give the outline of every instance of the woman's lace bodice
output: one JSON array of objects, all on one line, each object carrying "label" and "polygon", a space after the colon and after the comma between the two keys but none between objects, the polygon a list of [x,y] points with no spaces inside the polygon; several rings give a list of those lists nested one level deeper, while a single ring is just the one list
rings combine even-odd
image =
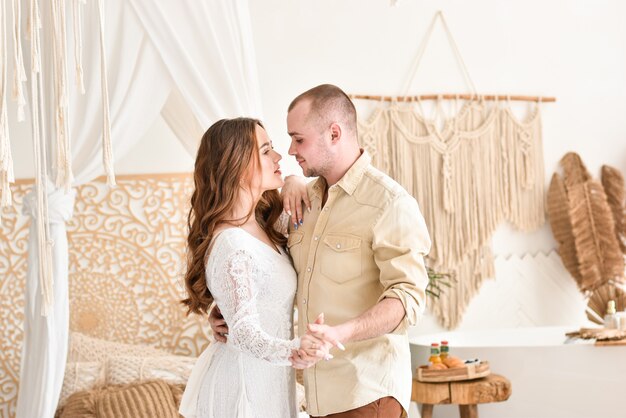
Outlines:
[{"label": "woman's lace bodice", "polygon": [[217,236],[207,262],[206,274],[208,286],[229,328],[227,344],[218,343],[203,381],[198,400],[198,417],[231,418],[233,410],[241,409],[242,401],[249,406],[255,417],[293,417],[297,415],[295,396],[295,376],[289,360],[292,350],[299,347],[299,338],[293,338],[293,307],[297,278],[289,257],[281,248],[280,253],[240,228],[231,228],[223,231]]},{"label": "woman's lace bodice", "polygon": [[[291,326],[291,318],[293,311],[293,298],[295,291],[294,283],[289,283],[290,275],[280,277],[273,267],[275,261],[269,258],[289,258],[277,253],[263,242],[253,243],[268,248],[250,248],[250,241],[257,239],[240,230],[239,234],[230,233],[220,244],[220,248],[214,248],[213,258],[208,259],[211,273],[208,279],[209,287],[229,327],[228,342],[238,349],[257,358],[279,365],[290,365],[289,358],[293,349],[297,349],[299,345],[299,338],[286,340],[270,334],[262,327],[262,322],[278,322],[269,326],[273,329],[280,328],[279,321],[283,321],[283,331]],[[270,251],[276,254],[265,254]],[[265,257],[269,259],[258,260]]]}]

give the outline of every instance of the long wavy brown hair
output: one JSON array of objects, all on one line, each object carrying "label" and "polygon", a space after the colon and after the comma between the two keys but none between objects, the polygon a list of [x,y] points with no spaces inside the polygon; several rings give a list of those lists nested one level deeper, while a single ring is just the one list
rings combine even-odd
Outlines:
[{"label": "long wavy brown hair", "polygon": [[205,267],[216,228],[224,224],[238,226],[247,222],[254,212],[256,220],[274,244],[284,246],[287,239],[274,228],[282,210],[282,203],[276,190],[265,191],[257,205],[244,217],[238,220],[229,218],[238,202],[243,185],[249,185],[253,176],[260,175],[260,159],[256,135],[256,126],[264,127],[259,120],[248,118],[220,119],[206,131],[202,138],[195,162],[194,175],[195,189],[191,198],[191,208],[188,215],[187,264],[185,283],[188,297],[180,302],[188,308],[188,313],[205,314],[214,300],[207,286]]}]

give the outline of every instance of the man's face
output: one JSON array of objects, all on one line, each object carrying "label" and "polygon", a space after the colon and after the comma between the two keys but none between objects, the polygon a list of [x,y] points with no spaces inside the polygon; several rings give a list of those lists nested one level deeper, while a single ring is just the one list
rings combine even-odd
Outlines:
[{"label": "man's face", "polygon": [[306,100],[302,100],[287,114],[287,122],[288,132],[291,138],[291,144],[288,153],[294,156],[303,170],[303,174],[307,177],[323,176],[330,169],[332,162],[330,150],[330,132],[319,125],[318,118],[314,115],[309,116],[310,103]]}]

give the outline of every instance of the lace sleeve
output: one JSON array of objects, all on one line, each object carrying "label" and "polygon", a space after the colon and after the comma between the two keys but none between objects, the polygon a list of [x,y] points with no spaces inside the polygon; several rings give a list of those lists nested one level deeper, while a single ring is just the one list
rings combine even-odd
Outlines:
[{"label": "lace sleeve", "polygon": [[283,210],[274,225],[274,229],[281,234],[287,236],[288,234],[288,229],[290,221],[290,216]]},{"label": "lace sleeve", "polygon": [[253,259],[246,251],[240,249],[230,254],[222,265],[221,269],[216,276],[219,281],[216,287],[220,293],[215,295],[219,302],[220,309],[229,327],[228,343],[253,356],[276,365],[291,366],[289,358],[293,349],[299,348],[301,339],[286,340],[273,337],[262,329],[259,320],[256,297],[258,290],[256,285],[258,272]]}]

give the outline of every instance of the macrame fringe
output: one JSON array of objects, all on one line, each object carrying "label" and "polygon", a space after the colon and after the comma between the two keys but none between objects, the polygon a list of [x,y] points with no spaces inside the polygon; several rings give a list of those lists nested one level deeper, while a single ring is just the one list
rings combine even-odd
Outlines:
[{"label": "macrame fringe", "polygon": [[536,229],[545,222],[544,179],[540,115],[538,107],[524,124],[517,120],[509,108],[498,105],[489,108],[482,100],[467,102],[454,118],[447,120],[441,132],[437,130],[433,121],[425,118],[414,106],[392,103],[389,107],[377,110],[369,121],[360,125],[359,132],[365,148],[373,154],[373,163],[405,187],[419,202],[430,232],[433,244],[428,260],[430,266],[439,271],[457,273],[457,283],[437,300],[434,311],[444,326],[453,327],[459,323],[462,314],[484,279],[494,275],[493,258],[488,248],[492,234],[501,222],[508,220],[519,229],[525,231]]},{"label": "macrame fringe", "polygon": [[70,190],[73,179],[71,164],[70,137],[69,126],[69,109],[67,74],[66,22],[66,15],[65,11],[66,7],[65,0],[53,0],[52,6],[53,24],[52,36],[53,40],[53,56],[55,80],[56,106],[55,113],[56,132],[57,136],[56,141],[56,178],[55,183],[57,188],[64,188],[67,193]]},{"label": "macrame fringe", "polygon": [[85,94],[82,60],[82,52],[83,48],[82,35],[82,16],[81,5],[86,4],[86,0],[72,0],[73,19],[74,37],[74,45],[75,67],[76,84],[79,88],[81,94]]},{"label": "macrame fringe", "polygon": [[23,85],[27,80],[26,73],[24,65],[21,38],[20,33],[21,35],[21,0],[13,0],[12,3],[13,16],[14,20],[13,29],[14,55],[13,57],[14,63],[13,99],[17,101],[17,117],[18,121],[24,121],[25,117],[24,111],[26,104]]},{"label": "macrame fringe", "polygon": [[10,206],[12,201],[10,185],[14,180],[13,165],[8,127],[7,104],[6,98],[7,92],[7,52],[6,29],[5,25],[6,19],[6,5],[3,1],[0,7],[0,34],[2,34],[2,43],[0,44],[1,54],[0,93],[0,220],[2,208]]},{"label": "macrame fringe", "polygon": [[[44,124],[41,35],[42,24],[39,0],[30,0],[26,26],[26,38],[30,41],[31,75],[32,126],[35,161],[36,207],[34,214],[39,256],[39,276],[42,295],[42,315],[47,316],[53,304],[53,280],[52,247],[48,211],[46,130]],[[27,80],[21,40],[21,0],[11,0],[13,19],[11,29],[7,28],[7,0],[0,4],[1,63],[0,82],[0,209],[11,205],[12,198],[10,186],[14,179],[6,106],[8,51],[7,44],[8,30],[11,30],[14,47],[12,59],[14,68],[12,96],[17,102],[17,113],[18,121],[24,120],[25,99],[24,84]],[[55,101],[54,108],[56,138],[55,185],[69,191],[73,180],[71,164],[69,105],[69,94],[67,78],[66,11],[66,0],[51,0],[52,22],[48,30],[52,44]],[[108,185],[115,186],[110,126],[109,103],[104,42],[104,22],[102,1],[98,0],[98,4],[101,57],[101,71],[103,103],[103,158]],[[85,92],[82,62],[82,20],[81,5],[85,4],[86,0],[72,0],[74,48],[76,82],[81,92]]]},{"label": "macrame fringe", "polygon": [[101,71],[101,82],[103,106],[103,160],[107,177],[107,185],[111,186],[115,186],[116,183],[113,165],[113,155],[111,139],[111,133],[109,109],[108,84],[106,73],[106,59],[104,37],[104,20],[102,4],[102,0],[98,0],[98,7],[100,30]]},{"label": "macrame fringe", "polygon": [[39,13],[39,6],[37,0],[31,0],[30,7],[30,15],[31,67],[31,90],[33,141],[33,146],[35,157],[35,168],[36,198],[37,204],[34,222],[36,223],[39,262],[38,267],[42,297],[41,314],[47,317],[53,305],[53,280],[52,257],[52,244],[49,233],[49,222],[47,206],[47,185],[45,141],[45,127],[41,118],[43,114],[42,85],[40,45],[40,33],[41,23]]}]

